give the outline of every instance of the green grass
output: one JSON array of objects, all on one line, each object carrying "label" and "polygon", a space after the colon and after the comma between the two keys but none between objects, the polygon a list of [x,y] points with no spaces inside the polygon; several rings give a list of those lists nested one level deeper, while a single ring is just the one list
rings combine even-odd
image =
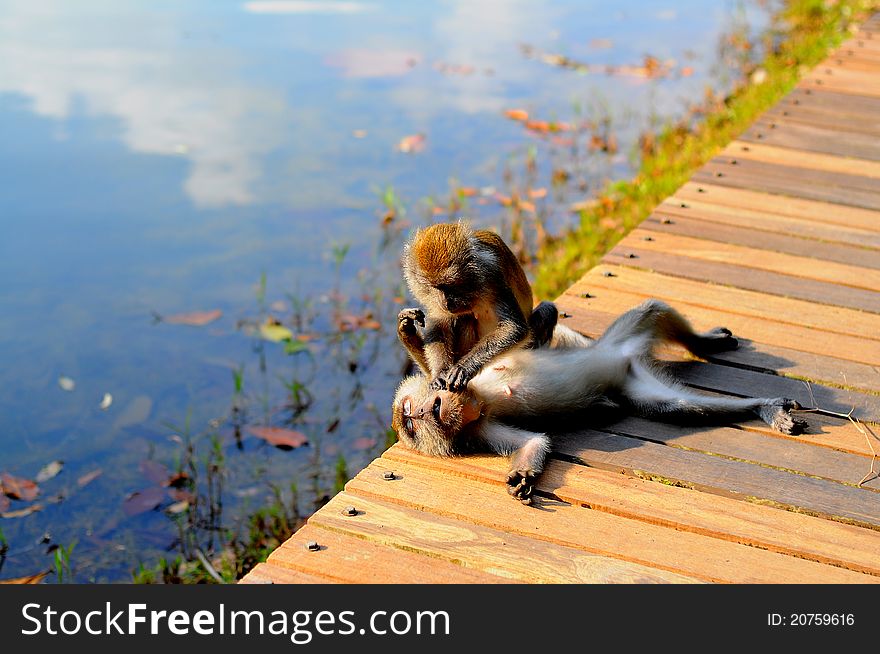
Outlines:
[{"label": "green grass", "polygon": [[707,104],[707,113],[698,121],[684,120],[680,123],[667,126],[657,137],[653,149],[644,155],[637,175],[631,180],[613,183],[606,187],[589,209],[581,211],[579,224],[568,232],[546,244],[539,253],[533,288],[537,297],[555,298],[591,268],[625,235],[644,220],[658,204],[685,183],[697,169],[708,161],[749,126],[761,113],[776,103],[796,85],[802,70],[814,67],[850,34],[849,27],[864,20],[872,9],[880,7],[878,0],[789,0],[773,21],[782,34],[782,39],[759,66],[767,75],[760,84],[744,83],[736,87],[727,97]]}]

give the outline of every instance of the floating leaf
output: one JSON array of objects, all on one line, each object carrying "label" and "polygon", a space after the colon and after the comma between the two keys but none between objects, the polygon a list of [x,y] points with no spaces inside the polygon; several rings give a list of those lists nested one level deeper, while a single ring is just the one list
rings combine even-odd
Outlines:
[{"label": "floating leaf", "polygon": [[165,500],[165,493],[163,489],[158,487],[152,487],[129,494],[123,502],[123,510],[128,517],[156,509]]},{"label": "floating leaf", "polygon": [[35,480],[38,483],[43,483],[53,478],[59,474],[63,467],[63,461],[57,460],[51,462],[42,468],[36,475]]},{"label": "floating leaf", "polygon": [[405,137],[398,143],[397,148],[400,152],[407,153],[417,153],[424,150],[426,143],[426,136],[420,133],[418,134],[410,135]]},{"label": "floating leaf", "polygon": [[105,393],[100,404],[99,403],[99,408],[106,411],[111,405],[113,401],[113,396],[109,393]]},{"label": "floating leaf", "polygon": [[359,450],[368,450],[374,447],[377,442],[375,438],[367,437],[360,437],[355,439],[352,445],[354,449]]},{"label": "floating leaf", "polygon": [[182,513],[188,509],[190,505],[189,502],[184,500],[184,501],[177,502],[169,506],[165,510],[167,514],[176,515]]},{"label": "floating leaf", "polygon": [[533,199],[540,199],[546,197],[547,193],[547,189],[542,187],[542,188],[529,189],[529,196]]},{"label": "floating leaf", "polygon": [[89,484],[102,474],[102,469],[97,469],[83,475],[77,479],[77,483],[79,487],[84,487]]},{"label": "floating leaf", "polygon": [[58,383],[62,390],[70,392],[75,389],[75,382],[72,378],[65,376],[60,376],[58,379]]},{"label": "floating leaf", "polygon": [[308,443],[306,435],[298,431],[283,428],[260,426],[247,426],[246,430],[253,435],[266,441],[277,448],[284,450],[290,450]]},{"label": "floating leaf", "polygon": [[40,504],[34,504],[19,510],[0,513],[0,518],[9,519],[23,518],[32,514],[33,513],[41,511],[44,507]]},{"label": "floating leaf", "polygon": [[215,321],[222,316],[222,311],[218,309],[214,310],[176,314],[162,317],[163,321],[170,324],[180,324],[192,326],[203,326]]},{"label": "floating leaf", "polygon": [[15,500],[31,501],[36,498],[39,492],[38,485],[33,481],[26,479],[15,477],[7,473],[2,473],[0,476],[0,485],[4,494]]},{"label": "floating leaf", "polygon": [[285,354],[291,355],[296,354],[303,351],[307,351],[308,347],[305,343],[298,339],[286,341],[284,345],[284,350]]},{"label": "floating leaf", "polygon": [[170,475],[169,470],[163,465],[153,460],[142,460],[139,466],[140,472],[150,481],[161,486],[166,485]]},{"label": "floating leaf", "polygon": [[166,485],[172,488],[178,489],[183,487],[189,484],[190,478],[185,472],[179,472],[170,476],[164,483]]},{"label": "floating leaf", "polygon": [[504,114],[506,117],[512,120],[524,122],[529,120],[529,113],[523,109],[509,109],[504,112]]},{"label": "floating leaf", "polygon": [[191,491],[183,489],[172,488],[168,489],[168,494],[174,502],[186,502],[192,504],[196,503],[196,496]]},{"label": "floating leaf", "polygon": [[337,328],[343,332],[348,332],[360,329],[381,330],[381,324],[372,317],[372,314],[368,313],[364,315],[346,314],[339,317],[337,321]]},{"label": "floating leaf", "polygon": [[680,73],[682,77],[688,77],[694,74],[694,68],[689,66],[684,66],[686,67],[681,68]]},{"label": "floating leaf", "polygon": [[113,427],[116,429],[127,427],[144,422],[149,416],[151,412],[153,403],[151,399],[145,395],[139,395],[132,400],[122,411],[115,421]]},{"label": "floating leaf", "polygon": [[265,323],[260,326],[260,335],[263,339],[274,342],[289,341],[293,339],[293,333],[290,329],[283,325],[278,321],[270,318]]},{"label": "floating leaf", "polygon": [[29,585],[38,584],[48,575],[50,571],[46,571],[22,577],[12,578],[0,580],[0,584],[9,585]]}]

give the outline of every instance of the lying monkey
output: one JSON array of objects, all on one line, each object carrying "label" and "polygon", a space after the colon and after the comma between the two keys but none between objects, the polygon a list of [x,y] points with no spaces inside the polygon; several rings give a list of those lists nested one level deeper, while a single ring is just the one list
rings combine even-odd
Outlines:
[{"label": "lying monkey", "polygon": [[[625,405],[638,415],[649,418],[677,420],[700,418],[728,420],[756,415],[777,430],[787,434],[801,433],[806,424],[790,415],[800,405],[788,398],[719,398],[693,392],[664,373],[652,353],[655,345],[663,340],[679,343],[699,357],[736,348],[738,343],[729,330],[720,327],[703,334],[695,333],[686,319],[662,301],[650,300],[620,316],[597,341],[592,341],[559,324],[548,347],[537,349],[515,349],[494,359],[472,379],[462,393],[429,389],[428,376],[416,375],[404,379],[397,391],[392,406],[392,424],[402,444],[426,454],[444,456],[471,451],[491,451],[512,457],[507,481],[509,493],[524,503],[530,502],[536,477],[541,473],[552,445],[549,435],[521,429],[525,423],[576,414],[601,407]],[[412,308],[399,313],[401,339],[416,364],[425,358],[403,334],[415,330]]]}]

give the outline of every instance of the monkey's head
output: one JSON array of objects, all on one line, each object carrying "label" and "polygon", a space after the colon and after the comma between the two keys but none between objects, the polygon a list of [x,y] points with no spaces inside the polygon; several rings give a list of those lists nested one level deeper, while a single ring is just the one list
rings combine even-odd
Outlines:
[{"label": "monkey's head", "polygon": [[441,456],[449,456],[456,452],[456,440],[464,427],[480,417],[481,407],[479,401],[468,392],[454,393],[444,390],[432,391],[425,376],[417,375],[405,378],[398,387],[392,406],[392,426],[401,442],[408,447],[428,455]]},{"label": "monkey's head", "polygon": [[486,262],[480,260],[481,254],[476,247],[472,229],[463,222],[451,223],[440,223],[418,230],[404,248],[403,261],[403,271],[410,289],[417,300],[431,310],[454,315],[470,313],[484,288],[483,277]]}]

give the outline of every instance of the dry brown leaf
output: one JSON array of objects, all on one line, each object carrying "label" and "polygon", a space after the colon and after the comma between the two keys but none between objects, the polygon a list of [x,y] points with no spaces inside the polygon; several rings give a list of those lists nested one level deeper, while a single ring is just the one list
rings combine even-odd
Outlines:
[{"label": "dry brown leaf", "polygon": [[0,486],[5,494],[13,500],[33,501],[37,496],[39,492],[39,487],[35,482],[27,479],[15,477],[7,473],[2,473],[0,476]]},{"label": "dry brown leaf", "polygon": [[270,444],[282,450],[289,450],[308,444],[308,438],[302,432],[278,427],[254,426],[246,426],[246,430],[253,435],[266,441]]},{"label": "dry brown leaf", "polygon": [[218,309],[208,311],[183,313],[162,317],[163,321],[170,324],[181,324],[193,326],[204,326],[218,319],[222,316],[222,311]]},{"label": "dry brown leaf", "polygon": [[77,479],[77,483],[79,487],[83,487],[89,484],[102,474],[102,469],[97,469],[83,475]]},{"label": "dry brown leaf", "polygon": [[151,487],[146,489],[132,493],[126,497],[123,503],[123,510],[128,517],[156,509],[165,500],[165,492],[162,488],[156,487]]},{"label": "dry brown leaf", "polygon": [[424,150],[426,143],[426,136],[420,133],[418,134],[410,135],[405,137],[398,143],[397,148],[400,152],[407,153],[417,153]]},{"label": "dry brown leaf", "polygon": [[41,511],[44,507],[40,504],[34,504],[19,510],[0,513],[0,517],[7,519],[13,519],[22,518],[30,515],[33,513]]},{"label": "dry brown leaf", "polygon": [[0,580],[0,584],[7,585],[28,585],[39,584],[51,571],[45,571],[38,573],[22,577],[12,578]]},{"label": "dry brown leaf", "polygon": [[512,120],[524,122],[529,120],[529,113],[523,109],[509,109],[504,112],[504,114],[506,117]]}]

